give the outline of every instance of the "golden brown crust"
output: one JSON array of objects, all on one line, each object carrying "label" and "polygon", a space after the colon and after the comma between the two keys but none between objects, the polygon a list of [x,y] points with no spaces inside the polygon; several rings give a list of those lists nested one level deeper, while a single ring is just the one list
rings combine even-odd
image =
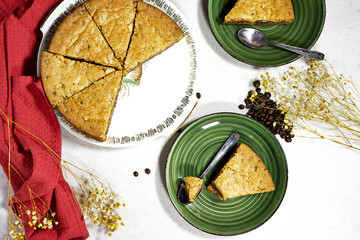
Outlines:
[{"label": "golden brown crust", "polygon": [[267,192],[275,190],[275,187],[270,174],[265,165],[252,149],[242,143],[237,149],[235,153],[233,154],[217,176],[208,187],[208,190],[218,196],[220,200],[225,200],[236,197],[259,193]]},{"label": "golden brown crust", "polygon": [[60,112],[64,117],[70,123],[78,130],[86,135],[91,137],[99,141],[106,141],[108,129],[111,121],[113,110],[116,104],[116,100],[121,86],[122,79],[122,75],[121,71],[117,71],[106,76],[102,79],[96,82],[87,88],[71,97],[58,105],[58,108]]},{"label": "golden brown crust", "polygon": [[136,0],[90,0],[84,3],[90,14],[98,26],[111,47],[115,54],[118,59],[123,62],[125,57],[130,40],[132,34],[137,2]]},{"label": "golden brown crust", "polygon": [[51,52],[60,54],[69,57],[96,63],[102,64],[102,65],[115,67],[120,70],[122,69],[121,63],[117,59],[96,25],[84,5],[81,5],[68,15],[60,25],[56,31],[52,39],[48,50]]},{"label": "golden brown crust", "polygon": [[133,34],[125,61],[125,71],[130,72],[140,64],[162,52],[183,38],[184,34],[180,28],[170,17],[160,10],[146,3],[139,1],[135,21],[135,26]]},{"label": "golden brown crust", "polygon": [[189,176],[184,178],[185,185],[187,197],[188,197],[188,202],[190,203],[194,202],[202,187],[203,181],[202,179],[195,177]]},{"label": "golden brown crust", "polygon": [[248,24],[255,25],[253,24],[264,25],[288,24],[294,21],[294,14],[292,5],[291,0],[253,0],[255,1],[247,0],[238,0],[235,5],[231,10],[225,17],[224,24]]},{"label": "golden brown crust", "polygon": [[69,59],[63,56],[45,51],[43,51],[41,58],[41,74],[43,87],[47,97],[52,107],[56,108],[57,104],[88,87],[94,82],[116,70],[116,69],[107,67]]},{"label": "golden brown crust", "polygon": [[217,196],[219,200],[223,200],[222,196],[221,195],[217,189],[215,187],[213,183],[212,182],[209,186],[208,184],[207,190],[211,193],[212,193]]}]

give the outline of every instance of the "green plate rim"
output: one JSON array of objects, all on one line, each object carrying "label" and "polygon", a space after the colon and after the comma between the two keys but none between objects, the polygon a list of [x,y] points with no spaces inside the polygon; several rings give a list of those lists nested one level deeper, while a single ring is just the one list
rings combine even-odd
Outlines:
[{"label": "green plate rim", "polygon": [[[266,128],[258,122],[245,115],[237,113],[231,112],[216,112],[218,113],[213,113],[205,115],[196,119],[187,126],[185,128],[175,139],[167,156],[166,164],[165,169],[165,183],[168,196],[173,206],[181,217],[192,226],[206,233],[217,236],[234,236],[244,234],[252,231],[258,228],[267,222],[276,213],[283,201],[287,191],[288,182],[289,176],[289,172],[287,160],[285,153],[280,143],[276,137]],[[271,215],[264,221],[258,225],[251,229],[241,232],[230,234],[224,234],[207,231],[195,225],[186,219],[179,210],[174,203],[170,195],[169,189],[168,172],[169,158],[173,151],[175,146],[181,137],[185,132],[189,131],[190,127],[197,123],[199,121],[209,117],[213,116],[216,115],[234,115],[244,117],[249,119],[254,122],[254,124],[262,128],[268,132],[279,146],[284,158],[286,174],[286,179],[284,188],[284,192],[278,204]]]},{"label": "green plate rim", "polygon": [[[304,56],[300,55],[299,55],[288,61],[283,63],[277,64],[273,64],[265,65],[267,64],[260,65],[249,63],[235,56],[226,49],[220,42],[218,38],[219,37],[215,31],[214,28],[214,17],[209,17],[212,16],[209,2],[214,1],[218,1],[216,0],[208,0],[207,5],[207,13],[209,25],[212,33],[217,42],[225,52],[226,52],[235,59],[246,64],[256,67],[276,67],[285,65],[295,61],[300,58]],[[324,6],[323,11],[323,17],[321,23],[320,29],[317,35],[317,36],[314,40],[310,45],[309,50],[315,45],[319,38],[323,30],[325,24],[326,16],[326,4],[325,0],[321,0]],[[250,28],[253,25],[249,25]]]}]

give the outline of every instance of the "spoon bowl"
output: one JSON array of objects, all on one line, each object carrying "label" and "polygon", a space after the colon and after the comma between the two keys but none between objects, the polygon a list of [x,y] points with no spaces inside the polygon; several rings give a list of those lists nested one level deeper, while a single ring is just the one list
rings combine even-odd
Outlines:
[{"label": "spoon bowl", "polygon": [[242,43],[251,48],[257,49],[261,48],[265,46],[271,45],[282,48],[295,53],[312,58],[318,60],[323,60],[324,58],[324,54],[319,52],[301,48],[273,42],[269,41],[262,32],[256,29],[250,28],[243,28],[238,31],[238,37]]},{"label": "spoon bowl", "polygon": [[238,36],[241,41],[247,46],[251,48],[258,49],[263,47],[269,45],[269,41],[267,40],[265,36],[262,32],[255,29],[249,28],[243,28],[238,31]]}]

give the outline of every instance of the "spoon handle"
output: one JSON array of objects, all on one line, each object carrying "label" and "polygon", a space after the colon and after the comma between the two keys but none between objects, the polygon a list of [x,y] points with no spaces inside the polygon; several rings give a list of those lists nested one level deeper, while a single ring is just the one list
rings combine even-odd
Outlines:
[{"label": "spoon handle", "polygon": [[201,180],[216,164],[231,148],[238,140],[240,136],[239,135],[239,134],[235,132],[230,135],[230,136],[222,146],[218,152],[210,163],[204,171],[199,177]]},{"label": "spoon handle", "polygon": [[297,47],[287,45],[278,43],[270,42],[269,41],[269,45],[271,45],[282,48],[295,53],[312,58],[318,60],[323,60],[324,58],[324,54],[316,51],[313,51]]}]

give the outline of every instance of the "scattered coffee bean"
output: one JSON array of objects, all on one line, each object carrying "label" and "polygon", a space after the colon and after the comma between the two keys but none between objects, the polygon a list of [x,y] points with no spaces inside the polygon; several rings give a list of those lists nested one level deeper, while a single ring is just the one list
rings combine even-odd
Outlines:
[{"label": "scattered coffee bean", "polygon": [[135,177],[139,177],[137,176],[139,175],[137,171],[134,171],[133,174]]},{"label": "scattered coffee bean", "polygon": [[239,110],[240,108],[241,110],[245,108],[246,107],[242,104],[240,104],[239,106]]},{"label": "scattered coffee bean", "polygon": [[146,174],[150,174],[151,170],[148,168],[146,168],[145,171]]},{"label": "scattered coffee bean", "polygon": [[197,92],[196,95],[196,96],[199,100],[201,97],[201,93]]}]

